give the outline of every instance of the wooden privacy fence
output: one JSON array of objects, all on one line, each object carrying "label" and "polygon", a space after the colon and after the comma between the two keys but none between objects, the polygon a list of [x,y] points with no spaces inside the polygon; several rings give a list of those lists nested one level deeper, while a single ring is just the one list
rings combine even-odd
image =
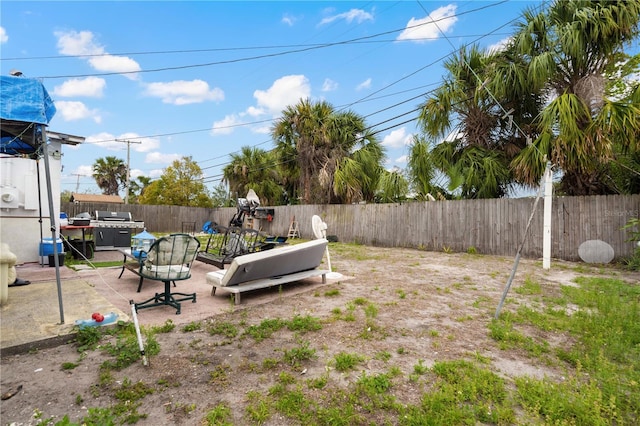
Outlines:
[{"label": "wooden privacy fence", "polygon": [[[275,206],[272,221],[254,219],[253,226],[269,234],[287,236],[292,220],[297,221],[301,237],[312,240],[311,217],[318,214],[328,225],[327,235],[336,235],[339,241],[386,247],[411,247],[434,251],[450,250],[456,252],[463,252],[473,248],[477,253],[511,256],[515,254],[524,237],[524,232],[534,204],[534,198],[498,199],[416,202],[396,204]],[[587,240],[602,240],[613,247],[616,259],[632,255],[635,245],[628,241],[629,233],[621,229],[629,220],[640,216],[640,194],[621,196],[554,197],[552,212],[552,258],[579,261],[578,247]],[[93,212],[97,210],[130,211],[134,220],[142,220],[149,231],[161,233],[183,231],[192,227],[199,233],[207,220],[227,225],[236,212],[236,208],[215,208],[211,209],[171,206],[100,204],[80,204],[62,203],[61,209],[71,216],[81,212]],[[522,252],[522,257],[537,258],[542,257],[543,231],[543,211],[544,201],[540,200]]]}]

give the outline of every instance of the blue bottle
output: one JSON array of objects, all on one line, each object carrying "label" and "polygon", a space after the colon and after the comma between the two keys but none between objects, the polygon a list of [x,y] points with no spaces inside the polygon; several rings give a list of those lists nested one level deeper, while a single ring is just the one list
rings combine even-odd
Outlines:
[{"label": "blue bottle", "polygon": [[103,316],[105,320],[98,322],[93,319],[86,319],[76,320],[75,323],[79,328],[100,326],[109,324],[113,323],[117,320],[118,316],[115,312],[111,312]]}]

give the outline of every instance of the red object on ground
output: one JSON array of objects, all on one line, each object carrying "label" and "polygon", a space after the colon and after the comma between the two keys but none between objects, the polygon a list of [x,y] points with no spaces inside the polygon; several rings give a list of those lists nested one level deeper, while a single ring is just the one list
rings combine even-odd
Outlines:
[{"label": "red object on ground", "polygon": [[96,316],[96,318],[94,319],[96,322],[100,322],[104,321],[104,317],[103,315],[98,313]]}]

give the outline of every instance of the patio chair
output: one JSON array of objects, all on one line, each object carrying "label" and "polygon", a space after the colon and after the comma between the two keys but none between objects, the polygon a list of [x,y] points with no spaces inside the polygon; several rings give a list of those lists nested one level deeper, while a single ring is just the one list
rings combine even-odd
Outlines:
[{"label": "patio chair", "polygon": [[171,282],[189,279],[191,275],[191,267],[199,250],[200,244],[196,238],[187,234],[172,234],[169,236],[160,238],[154,242],[147,253],[145,258],[140,261],[138,270],[132,270],[142,278],[164,282],[164,293],[155,293],[155,296],[143,302],[135,303],[136,310],[164,305],[168,305],[177,309],[176,314],[180,314],[181,308],[180,301],[192,300],[192,304],[196,302],[196,293],[185,293],[177,292],[171,293]]}]

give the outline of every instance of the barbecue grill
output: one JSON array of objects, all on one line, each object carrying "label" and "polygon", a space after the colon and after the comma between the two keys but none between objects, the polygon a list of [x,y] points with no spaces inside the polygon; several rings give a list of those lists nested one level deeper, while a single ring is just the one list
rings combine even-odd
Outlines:
[{"label": "barbecue grill", "polygon": [[144,228],[144,222],[133,220],[130,212],[125,212],[99,211],[95,211],[95,220],[90,221],[93,227],[94,241],[96,250],[113,250],[119,248],[127,248],[131,247],[132,229]]}]

